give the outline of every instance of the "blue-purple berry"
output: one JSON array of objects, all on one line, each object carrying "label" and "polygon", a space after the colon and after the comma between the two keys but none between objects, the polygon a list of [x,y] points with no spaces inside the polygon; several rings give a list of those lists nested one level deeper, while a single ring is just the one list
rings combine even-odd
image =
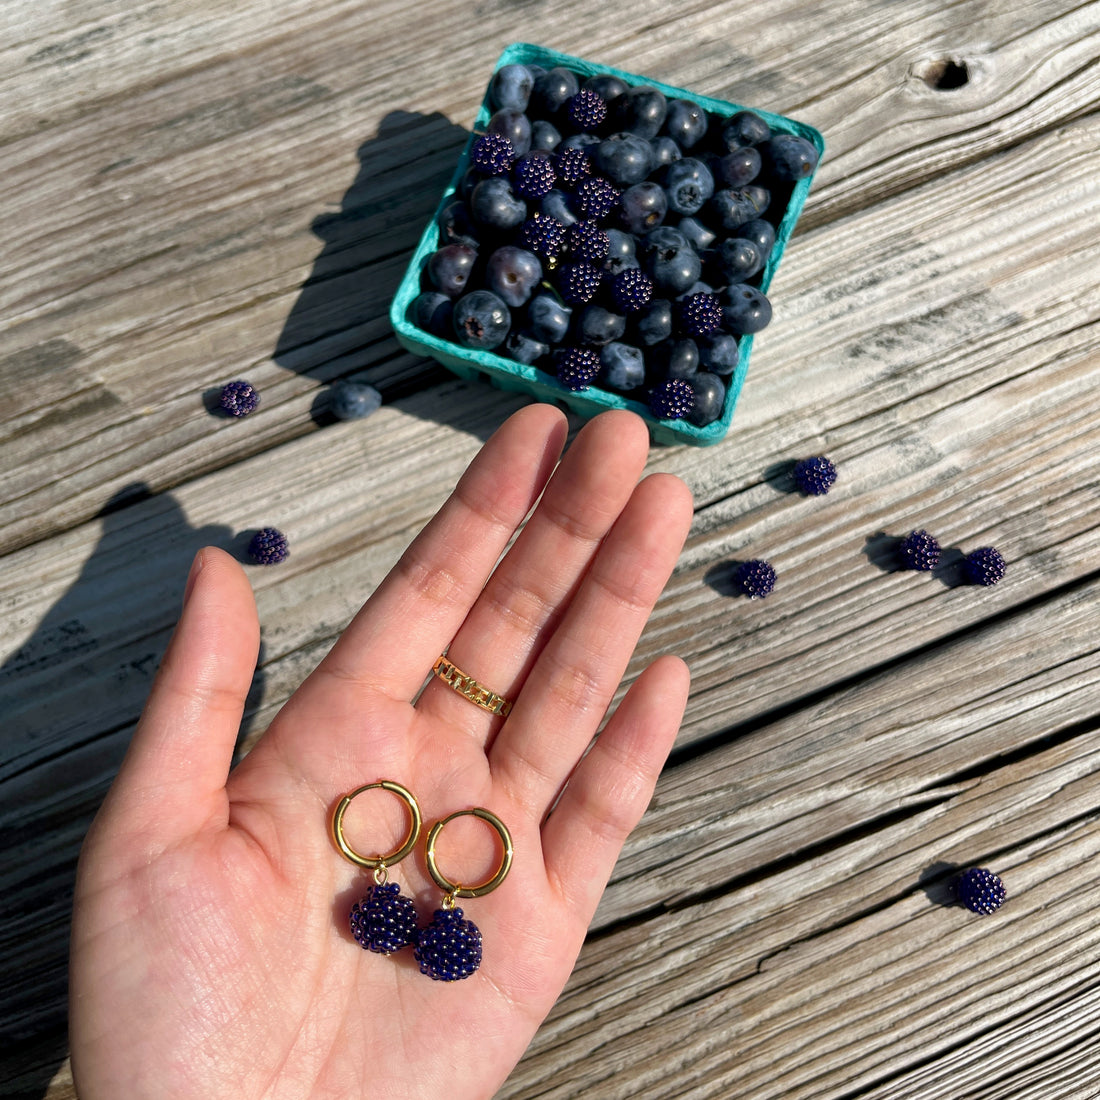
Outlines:
[{"label": "blue-purple berry", "polygon": [[578,211],[585,218],[599,221],[605,219],[621,202],[621,193],[602,177],[592,176],[582,181],[575,189],[575,200]]},{"label": "blue-purple berry", "polygon": [[911,532],[901,539],[898,549],[898,554],[904,568],[917,571],[932,571],[939,565],[941,548],[937,539],[925,530],[919,529]]},{"label": "blue-purple berry", "polygon": [[590,157],[583,149],[576,147],[563,147],[558,154],[556,167],[558,178],[568,186],[575,186],[592,175],[592,162]]},{"label": "blue-purple berry", "polygon": [[517,160],[513,168],[514,191],[523,198],[534,199],[541,198],[554,188],[556,175],[551,157],[546,152],[532,152]]},{"label": "blue-purple berry", "polygon": [[759,559],[753,559],[740,563],[734,575],[734,583],[738,590],[751,599],[764,598],[774,590],[776,579],[776,572],[769,562]]},{"label": "blue-purple berry", "polygon": [[805,495],[817,496],[826,495],[838,477],[835,465],[826,456],[813,456],[797,461],[794,467],[793,476],[799,491]]},{"label": "blue-purple berry", "polygon": [[567,239],[567,227],[561,222],[547,214],[535,213],[523,223],[520,232],[520,244],[524,248],[547,260],[555,260],[564,250]]},{"label": "blue-purple berry", "polygon": [[559,350],[555,357],[556,375],[559,382],[571,391],[581,391],[587,389],[595,379],[600,369],[601,362],[599,353],[589,347],[572,347]]},{"label": "blue-purple berry", "polygon": [[401,894],[396,882],[372,885],[362,899],[354,904],[350,912],[349,923],[353,938],[363,949],[388,955],[416,942],[417,936],[415,907],[411,899]]},{"label": "blue-purple berry", "polygon": [[640,310],[652,299],[654,286],[652,280],[639,268],[627,268],[615,276],[611,284],[611,294],[615,303],[623,313],[632,313]]},{"label": "blue-purple berry", "polygon": [[431,922],[419,931],[414,954],[422,974],[439,981],[455,981],[467,978],[477,971],[482,961],[482,935],[473,921],[465,920],[462,908],[455,907],[451,909],[437,909]]},{"label": "blue-purple berry", "polygon": [[602,275],[599,269],[584,260],[562,265],[558,273],[558,287],[564,301],[571,304],[583,304],[591,300],[597,292],[602,281]]},{"label": "blue-purple berry", "polygon": [[598,265],[608,256],[610,245],[609,235],[595,221],[585,220],[577,222],[569,227],[567,233],[567,248],[574,258]]},{"label": "blue-purple berry", "polygon": [[681,378],[671,378],[654,387],[650,395],[650,409],[658,419],[682,419],[688,415],[694,405],[694,391],[689,381]]},{"label": "blue-purple berry", "polygon": [[366,383],[352,381],[340,378],[332,386],[330,392],[330,411],[339,420],[355,420],[365,418],[382,406],[382,395],[378,389]]},{"label": "blue-purple berry", "polygon": [[961,873],[954,882],[954,890],[960,902],[972,912],[982,915],[990,915],[1002,906],[1006,897],[1006,891],[1002,881],[995,873],[983,868],[970,868]]},{"label": "blue-purple berry", "polygon": [[605,120],[607,113],[607,105],[601,96],[594,91],[582,88],[579,92],[570,98],[567,105],[567,114],[570,121],[577,129],[585,131],[595,130]]},{"label": "blue-purple berry", "polygon": [[265,527],[256,532],[252,537],[247,548],[247,553],[251,560],[257,564],[266,565],[279,564],[288,557],[288,541],[285,535],[277,529],[270,527]]},{"label": "blue-purple berry", "polygon": [[994,547],[982,547],[971,552],[964,557],[963,568],[968,583],[984,586],[993,586],[1005,577],[1007,568],[1004,558]]},{"label": "blue-purple berry", "polygon": [[220,391],[219,402],[221,409],[229,415],[235,418],[240,418],[248,415],[256,409],[260,400],[259,393],[249,382],[242,380],[235,380],[224,385]]},{"label": "blue-purple berry", "polygon": [[475,140],[471,149],[470,163],[481,175],[496,176],[503,175],[508,172],[515,158],[515,152],[511,143],[505,136],[495,133],[486,133]]},{"label": "blue-purple berry", "polygon": [[723,313],[721,303],[717,295],[703,292],[686,295],[679,303],[679,319],[682,330],[688,335],[694,337],[708,336],[716,332],[722,327]]}]

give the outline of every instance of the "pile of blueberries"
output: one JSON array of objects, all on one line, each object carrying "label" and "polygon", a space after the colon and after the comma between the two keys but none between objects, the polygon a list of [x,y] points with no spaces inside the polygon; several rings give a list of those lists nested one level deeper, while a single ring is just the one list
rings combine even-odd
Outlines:
[{"label": "pile of blueberries", "polygon": [[745,110],[720,118],[689,99],[669,98],[655,87],[629,85],[614,75],[580,76],[568,68],[507,64],[496,70],[488,90],[492,116],[470,145],[470,166],[438,220],[439,245],[423,267],[421,289],[407,316],[418,328],[471,349],[491,352],[546,371],[571,391],[600,386],[648,404],[655,417],[706,426],[722,415],[728,379],[738,366],[741,337],[764,329],[773,310],[758,285],[794,184],[815,171],[819,152],[808,139],[772,130],[760,115]]}]

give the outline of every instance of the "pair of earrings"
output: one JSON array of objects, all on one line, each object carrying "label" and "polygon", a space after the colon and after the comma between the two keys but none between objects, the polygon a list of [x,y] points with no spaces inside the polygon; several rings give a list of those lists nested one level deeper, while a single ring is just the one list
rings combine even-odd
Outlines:
[{"label": "pair of earrings", "polygon": [[[422,820],[419,804],[411,792],[394,781],[383,780],[360,787],[341,798],[331,818],[331,833],[338,850],[349,861],[373,872],[373,884],[352,908],[349,919],[352,936],[364,949],[387,955],[412,944],[421,972],[436,981],[455,981],[469,977],[479,968],[482,957],[482,937],[479,929],[456,904],[456,898],[476,898],[488,894],[503,882],[512,863],[513,847],[510,831],[498,817],[483,808],[456,811],[434,824],[428,835],[424,854],[430,876],[445,894],[429,925],[418,929],[413,901],[401,893],[397,884],[388,881],[388,868],[404,859],[415,848],[421,832]],[[488,880],[476,886],[457,884],[442,874],[437,864],[436,845],[444,826],[462,816],[474,816],[487,822],[499,835],[503,850],[500,866]],[[351,801],[363,792],[382,788],[403,800],[409,817],[409,828],[402,844],[391,853],[367,856],[353,849],[344,837],[343,820]]]}]

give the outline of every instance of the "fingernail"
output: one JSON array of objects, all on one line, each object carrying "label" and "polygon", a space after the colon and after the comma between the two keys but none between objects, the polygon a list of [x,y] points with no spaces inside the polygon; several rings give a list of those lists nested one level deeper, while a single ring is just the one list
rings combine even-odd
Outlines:
[{"label": "fingernail", "polygon": [[193,589],[198,576],[203,567],[203,551],[200,549],[194,557],[186,582],[181,605],[185,608],[191,595]]}]

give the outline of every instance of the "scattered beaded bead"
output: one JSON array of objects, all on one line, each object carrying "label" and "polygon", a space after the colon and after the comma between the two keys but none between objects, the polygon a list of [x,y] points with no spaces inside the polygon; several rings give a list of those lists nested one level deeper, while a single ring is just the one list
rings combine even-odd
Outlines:
[{"label": "scattered beaded bead", "polygon": [[524,198],[535,199],[540,198],[554,188],[556,175],[552,161],[548,153],[536,151],[526,155],[518,160],[513,167],[513,175],[516,193]]},{"label": "scattered beaded bead", "polygon": [[484,175],[502,175],[508,172],[515,157],[515,153],[511,142],[501,134],[488,133],[477,138],[471,149],[471,163],[475,170]]},{"label": "scattered beaded bead", "polygon": [[260,399],[258,391],[249,383],[243,380],[236,380],[228,383],[221,389],[219,401],[221,408],[232,417],[239,418],[243,417],[254,411],[258,406]]},{"label": "scattered beaded bead", "polygon": [[920,529],[911,532],[901,540],[898,549],[899,556],[905,568],[917,571],[933,571],[939,563],[941,550],[938,540],[925,530]]},{"label": "scattered beaded bead", "polygon": [[384,883],[371,886],[363,898],[352,907],[349,919],[350,928],[355,941],[366,950],[387,955],[416,942],[417,935],[415,907],[411,899],[401,894],[397,883]]},{"label": "scattered beaded bead", "polygon": [[560,269],[558,276],[558,286],[562,299],[568,304],[585,304],[593,298],[599,289],[602,279],[600,270],[585,260],[563,265]]},{"label": "scattered beaded bead", "polygon": [[955,892],[959,900],[971,911],[983,915],[988,915],[1000,908],[1006,897],[1006,891],[1002,880],[991,871],[981,868],[970,868],[959,875],[955,882]]},{"label": "scattered beaded bead", "polygon": [[267,527],[259,530],[251,539],[248,548],[248,554],[252,561],[258,564],[267,565],[280,563],[288,557],[288,543],[286,537],[275,528]]},{"label": "scattered beaded bead", "polygon": [[660,419],[682,419],[691,411],[694,401],[694,389],[687,379],[668,379],[652,389],[650,396],[650,408],[654,415]]},{"label": "scattered beaded bead", "polygon": [[575,192],[577,208],[584,218],[598,221],[606,218],[621,200],[621,193],[602,177],[593,176],[582,181],[577,187]]},{"label": "scattered beaded bead", "polygon": [[535,213],[523,223],[520,233],[522,247],[547,260],[555,260],[564,249],[567,237],[567,230],[564,224],[551,216],[540,213]]},{"label": "scattered beaded bead", "polygon": [[611,285],[611,295],[617,307],[624,313],[631,313],[639,311],[651,300],[654,289],[652,279],[638,268],[628,268],[616,274]]},{"label": "scattered beaded bead", "polygon": [[590,158],[582,149],[573,147],[565,147],[557,156],[557,173],[560,179],[567,185],[576,185],[591,175],[592,167]]},{"label": "scattered beaded bead", "polygon": [[774,590],[776,579],[775,569],[766,561],[759,559],[753,559],[739,564],[734,576],[734,583],[740,591],[751,599],[764,598]]},{"label": "scattered beaded bead", "polygon": [[973,551],[964,557],[963,567],[968,583],[986,586],[996,585],[1005,575],[1007,567],[1002,555],[993,547],[983,547]]},{"label": "scattered beaded bead", "polygon": [[567,113],[570,120],[578,129],[586,131],[593,130],[603,122],[607,113],[607,105],[600,95],[593,91],[586,89],[582,89],[568,101]]},{"label": "scattered beaded bead", "polygon": [[834,464],[826,456],[813,456],[797,462],[792,473],[798,489],[804,494],[818,496],[827,494],[837,478],[837,472]]},{"label": "scattered beaded bead", "polygon": [[586,389],[595,379],[600,369],[601,361],[598,353],[590,348],[572,347],[559,350],[556,354],[556,375],[560,383],[570,390],[579,391]]},{"label": "scattered beaded bead", "polygon": [[586,220],[577,222],[570,226],[567,233],[567,248],[576,259],[596,264],[604,260],[608,255],[610,244],[608,235],[596,222]]},{"label": "scattered beaded bead", "polygon": [[415,957],[422,973],[436,981],[457,981],[469,977],[479,968],[482,958],[482,935],[473,921],[465,920],[462,908],[450,909],[437,909],[431,922],[419,932],[415,950]]},{"label": "scattered beaded bead", "polygon": [[718,331],[722,327],[723,319],[722,307],[718,295],[701,292],[686,296],[679,302],[679,313],[681,325],[685,333],[691,337],[702,337]]}]

